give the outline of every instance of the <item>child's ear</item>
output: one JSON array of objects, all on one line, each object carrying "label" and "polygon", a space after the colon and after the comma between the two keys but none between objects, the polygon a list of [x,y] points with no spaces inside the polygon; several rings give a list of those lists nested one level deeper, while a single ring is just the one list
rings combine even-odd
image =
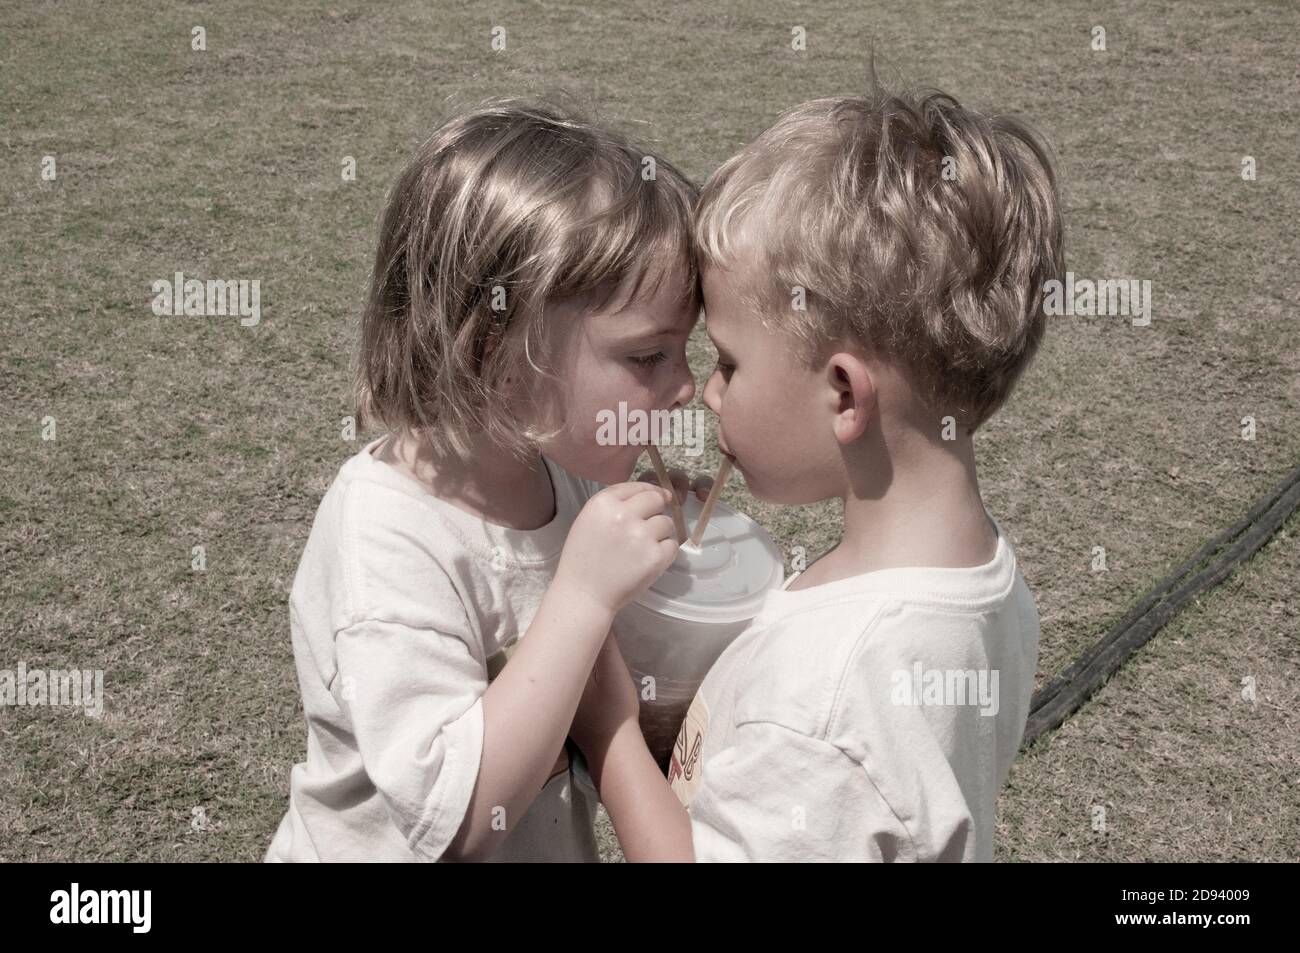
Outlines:
[{"label": "child's ear", "polygon": [[838,441],[845,446],[861,437],[876,409],[876,391],[867,362],[858,355],[848,352],[836,352],[829,357],[826,366],[827,379],[835,403],[834,410],[833,430]]}]

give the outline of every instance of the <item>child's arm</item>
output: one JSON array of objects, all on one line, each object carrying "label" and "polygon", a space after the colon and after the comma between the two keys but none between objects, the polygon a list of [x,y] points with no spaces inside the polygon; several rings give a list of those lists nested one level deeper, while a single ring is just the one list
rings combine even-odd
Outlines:
[{"label": "child's arm", "polygon": [[589,767],[628,862],[695,862],[690,816],[670,787],[647,748],[637,720],[632,718],[619,727],[603,752],[597,755],[594,763],[589,759]]},{"label": "child's arm", "polygon": [[587,759],[589,769],[629,862],[694,861],[690,818],[649,753],[638,723],[639,704],[636,689],[612,631],[601,649],[581,700],[570,732]]},{"label": "child's arm", "polygon": [[444,856],[449,860],[472,861],[486,859],[512,830],[543,786],[563,744],[582,684],[613,614],[557,581],[544,596],[533,621],[508,663],[483,695],[483,743],[477,779],[462,825]]},{"label": "child's arm", "polygon": [[475,787],[460,828],[444,856],[452,860],[479,860],[490,855],[521,818],[541,788],[561,749],[593,663],[618,609],[657,577],[677,553],[670,519],[662,514],[668,491],[630,483],[607,488],[590,500],[575,521],[565,545],[560,566],[517,650],[483,695],[483,744]]}]

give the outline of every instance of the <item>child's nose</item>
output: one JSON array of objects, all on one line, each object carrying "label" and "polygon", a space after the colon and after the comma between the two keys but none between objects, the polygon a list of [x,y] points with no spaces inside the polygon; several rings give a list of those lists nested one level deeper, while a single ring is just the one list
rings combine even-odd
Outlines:
[{"label": "child's nose", "polygon": [[724,381],[721,371],[715,370],[710,376],[706,384],[703,395],[703,401],[708,408],[720,416]]},{"label": "child's nose", "polygon": [[683,360],[682,365],[683,370],[674,401],[674,406],[684,406],[692,400],[695,394],[696,387],[694,379],[688,367]]}]

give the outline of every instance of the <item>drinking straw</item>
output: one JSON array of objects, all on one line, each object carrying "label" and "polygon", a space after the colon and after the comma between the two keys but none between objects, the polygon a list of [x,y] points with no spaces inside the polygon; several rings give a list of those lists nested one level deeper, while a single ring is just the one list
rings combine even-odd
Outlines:
[{"label": "drinking straw", "polygon": [[732,462],[730,458],[724,456],[723,461],[697,521],[690,541],[696,548],[700,545],[713,510],[730,475],[732,468]]},{"label": "drinking straw", "polygon": [[676,493],[661,456],[656,445],[650,443],[647,448],[660,485],[670,490],[672,514],[676,536],[679,544],[685,542],[687,538],[687,533],[683,513],[676,497]]}]

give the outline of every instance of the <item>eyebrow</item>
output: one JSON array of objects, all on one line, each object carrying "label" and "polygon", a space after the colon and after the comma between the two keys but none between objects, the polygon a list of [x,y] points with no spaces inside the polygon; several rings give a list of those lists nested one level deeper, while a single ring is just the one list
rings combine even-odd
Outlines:
[{"label": "eyebrow", "polygon": [[[670,324],[659,327],[647,327],[625,334],[613,336],[613,340],[616,345],[624,345],[639,342],[645,342],[674,336],[681,333],[682,329],[680,320],[675,320]],[[694,328],[696,320],[691,320],[690,329]]]},{"label": "eyebrow", "polygon": [[[732,358],[733,356],[726,346],[717,339],[710,330],[708,336],[711,342],[719,353],[719,355],[728,358]],[[706,328],[707,331],[707,323]]]},{"label": "eyebrow", "polygon": [[619,346],[652,341],[671,336],[677,333],[677,328],[660,328],[658,329],[645,329],[625,334],[613,336],[612,340],[615,345]]}]

